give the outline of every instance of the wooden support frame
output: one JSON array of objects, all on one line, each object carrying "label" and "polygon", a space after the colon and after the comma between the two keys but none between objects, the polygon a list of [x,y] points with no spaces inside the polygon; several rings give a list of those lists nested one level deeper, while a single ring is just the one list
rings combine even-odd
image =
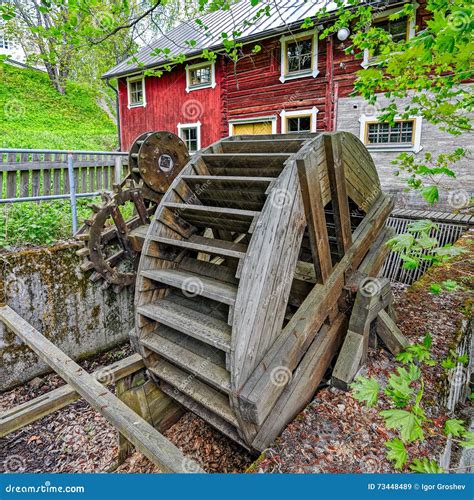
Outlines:
[{"label": "wooden support frame", "polygon": [[[48,393],[35,398],[27,402],[5,411],[0,414],[0,438],[4,437],[9,434],[46,416],[72,403],[81,398],[80,394],[73,389],[68,383],[66,385],[53,390]],[[135,354],[110,365],[103,369],[97,370],[91,374],[101,382],[117,382],[123,378],[145,367],[143,361],[139,354]],[[104,373],[106,380],[103,377]]]},{"label": "wooden support frame", "polygon": [[8,306],[2,306],[0,310],[0,320],[32,349],[42,360],[48,364],[95,409],[103,415],[124,436],[141,452],[164,472],[203,472],[198,464],[184,456],[180,450],[118,398],[99,383],[93,375],[89,374]]}]

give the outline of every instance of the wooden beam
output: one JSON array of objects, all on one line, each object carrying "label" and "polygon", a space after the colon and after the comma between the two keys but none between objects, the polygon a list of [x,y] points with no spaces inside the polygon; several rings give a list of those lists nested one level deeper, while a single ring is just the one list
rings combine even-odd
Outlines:
[{"label": "wooden beam", "polygon": [[343,133],[324,134],[324,140],[326,155],[326,160],[329,183],[331,194],[332,204],[339,257],[342,258],[346,253],[352,242],[351,222],[344,169],[342,147]]},{"label": "wooden beam", "polygon": [[[0,414],[0,438],[1,438],[54,412],[68,405],[82,397],[68,384],[1,413]],[[144,366],[142,358],[139,354],[135,354],[124,359],[93,372],[92,374],[100,383],[110,383],[121,379],[143,368]]]},{"label": "wooden beam", "polygon": [[38,355],[40,359],[48,364],[90,404],[94,409],[100,413],[141,452],[164,472],[176,472],[180,473],[192,471],[203,472],[199,465],[183,455],[179,449],[113,394],[101,385],[93,375],[89,374],[76,363],[8,306],[0,307],[0,320],[19,337]]},{"label": "wooden beam", "polygon": [[377,334],[384,343],[388,350],[394,355],[398,354],[408,346],[409,342],[397,326],[394,321],[386,311],[382,309],[378,314],[376,326],[377,330]]},{"label": "wooden beam", "polygon": [[318,140],[318,144],[314,146],[315,151],[301,159],[297,159],[297,166],[305,213],[310,242],[311,250],[317,278],[320,283],[326,283],[332,270],[332,263],[326,221],[322,196],[320,184],[319,163],[320,156],[325,154],[323,140],[321,136]]}]

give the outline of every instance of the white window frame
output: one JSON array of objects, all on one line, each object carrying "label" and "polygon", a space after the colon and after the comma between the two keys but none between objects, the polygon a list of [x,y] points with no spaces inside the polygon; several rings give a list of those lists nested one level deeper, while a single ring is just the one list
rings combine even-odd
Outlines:
[{"label": "white window frame", "polygon": [[[418,2],[413,2],[415,14],[412,18],[408,19],[408,24],[407,28],[408,32],[408,39],[412,39],[415,35],[416,19],[416,11],[419,6]],[[373,18],[375,21],[384,19],[395,13],[400,11],[402,7],[395,7],[397,8],[390,9],[386,11],[381,11],[374,14]],[[376,64],[376,58],[369,57],[369,49],[364,49],[363,61],[362,61],[361,65],[364,69],[372,65]]]},{"label": "white window frame", "polygon": [[[131,76],[127,78],[127,93],[128,105],[128,109],[140,107],[146,107],[146,96],[145,75],[134,75],[136,76]],[[137,103],[131,104],[131,94],[130,83],[136,82],[141,80],[142,84],[142,91],[143,99],[141,103]]]},{"label": "white window frame", "polygon": [[229,120],[229,136],[234,136],[234,125],[247,124],[266,122],[271,122],[272,126],[272,135],[277,133],[277,115],[271,115],[269,116],[261,116],[252,118],[248,118]]},{"label": "white window frame", "polygon": [[191,152],[190,150],[190,154],[196,154],[201,148],[201,123],[199,120],[198,122],[190,123],[183,123],[185,124],[178,123],[177,126],[178,131],[178,135],[181,140],[186,143],[185,139],[182,136],[183,129],[194,128],[197,130],[197,151],[195,152]]},{"label": "white window frame", "polygon": [[[192,91],[195,91],[208,88],[216,88],[215,67],[215,62],[207,61],[208,62],[203,62],[191,65],[186,65],[185,70],[186,68],[186,92],[188,93]],[[211,80],[209,83],[197,85],[191,85],[191,71],[196,69],[200,69],[205,67],[210,65],[211,69]]]},{"label": "white window frame", "polygon": [[[283,36],[280,38],[281,48],[281,58],[280,63],[281,73],[280,80],[283,84],[287,81],[302,78],[311,77],[315,78],[319,75],[318,64],[318,31],[316,29],[292,35]],[[297,41],[302,38],[306,38],[308,37],[312,37],[312,69],[296,73],[286,73],[287,69],[287,46],[289,42],[292,43]]]},{"label": "white window frame", "polygon": [[317,115],[319,110],[314,106],[310,109],[299,110],[289,111],[284,110],[280,113],[281,119],[281,133],[283,134],[288,133],[287,118],[310,116],[311,120],[311,128],[310,132],[317,132]]},{"label": "white window frame", "polygon": [[404,143],[396,144],[368,144],[366,140],[366,132],[368,123],[373,123],[379,121],[376,116],[370,116],[362,115],[359,120],[360,122],[360,139],[370,152],[412,152],[417,153],[423,149],[421,145],[422,121],[422,116],[412,116],[407,118],[403,118],[399,116],[394,117],[396,121],[403,121],[414,120],[413,144]]},{"label": "white window frame", "polygon": [[2,44],[0,48],[4,50],[9,50],[9,51],[13,50],[13,44],[11,39],[7,37],[4,33],[0,33],[0,39],[2,42]]}]

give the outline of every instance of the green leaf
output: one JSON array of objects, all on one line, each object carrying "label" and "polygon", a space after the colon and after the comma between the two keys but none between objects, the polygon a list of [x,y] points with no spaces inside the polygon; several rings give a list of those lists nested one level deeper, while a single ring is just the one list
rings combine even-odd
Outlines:
[{"label": "green leaf", "polygon": [[396,429],[400,431],[401,439],[405,442],[412,442],[418,440],[424,440],[424,435],[419,418],[412,413],[405,410],[396,409],[380,411],[380,415],[385,419],[385,423],[388,429]]},{"label": "green leaf", "polygon": [[442,368],[443,368],[446,370],[452,369],[456,367],[456,363],[452,357],[446,357],[441,363]]},{"label": "green leaf", "polygon": [[365,402],[368,407],[371,407],[375,405],[378,399],[378,394],[380,390],[379,384],[377,380],[373,378],[368,378],[359,376],[351,386],[351,388],[353,391],[353,396],[357,401],[361,402]]},{"label": "green leaf", "polygon": [[462,420],[458,419],[450,419],[445,422],[445,424],[444,431],[446,435],[450,435],[450,434],[455,437],[458,437],[462,436],[465,432],[464,423]]},{"label": "green leaf", "polygon": [[423,197],[428,203],[433,204],[439,200],[439,192],[437,187],[435,186],[429,186],[429,187],[422,188],[421,193]]},{"label": "green leaf", "polygon": [[394,467],[397,469],[401,469],[405,464],[408,458],[408,453],[403,443],[399,438],[395,438],[390,441],[386,441],[385,445],[388,449],[387,456],[388,459],[394,462]]},{"label": "green leaf", "polygon": [[446,280],[441,283],[443,287],[446,291],[454,291],[458,289],[459,287],[458,283],[456,281],[452,280],[448,279],[450,280]]},{"label": "green leaf", "polygon": [[[390,397],[396,406],[403,407],[407,405],[414,394],[414,388],[410,387],[411,382],[417,379],[417,374],[419,377],[419,370],[414,364],[410,364],[410,373],[404,367],[397,367],[397,373],[392,373],[389,378],[384,393]],[[418,373],[414,373],[412,370],[418,370]]]},{"label": "green leaf", "polygon": [[430,333],[426,333],[424,338],[423,340],[423,344],[427,349],[431,349],[430,348],[432,344],[432,337]]},{"label": "green leaf", "polygon": [[396,360],[405,364],[413,362],[414,358],[413,354],[409,352],[405,351],[401,351],[396,357]]},{"label": "green leaf", "polygon": [[410,470],[414,472],[423,473],[431,473],[435,474],[440,473],[445,473],[444,469],[440,468],[435,460],[431,460],[426,457],[422,459],[415,459],[410,466]]},{"label": "green leaf", "polygon": [[463,435],[464,439],[465,440],[458,444],[461,444],[459,445],[465,448],[474,448],[474,432],[465,432]]}]

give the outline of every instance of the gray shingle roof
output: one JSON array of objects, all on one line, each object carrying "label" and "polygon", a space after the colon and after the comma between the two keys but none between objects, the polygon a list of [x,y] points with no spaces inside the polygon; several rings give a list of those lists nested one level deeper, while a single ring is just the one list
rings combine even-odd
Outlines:
[{"label": "gray shingle roof", "polygon": [[[254,7],[249,0],[241,0],[228,10],[221,10],[210,13],[200,18],[206,29],[201,26],[195,20],[185,21],[169,32],[161,36],[153,43],[143,48],[134,56],[124,61],[105,73],[102,77],[107,78],[121,76],[139,71],[144,68],[156,67],[166,62],[169,57],[184,54],[188,57],[199,55],[205,49],[217,49],[222,46],[221,32],[225,32],[231,35],[234,30],[238,29],[241,33],[238,38],[240,41],[274,35],[299,25],[306,18],[315,16],[322,6],[328,3],[324,0],[262,0]],[[155,49],[170,49],[169,55],[151,55]],[[257,13],[267,6],[271,7],[269,15],[263,14],[257,17]],[[192,47],[184,43],[191,40],[196,40],[196,45]],[[336,9],[335,3],[331,3],[327,6],[328,11]],[[244,25],[245,20],[251,25]]]}]

